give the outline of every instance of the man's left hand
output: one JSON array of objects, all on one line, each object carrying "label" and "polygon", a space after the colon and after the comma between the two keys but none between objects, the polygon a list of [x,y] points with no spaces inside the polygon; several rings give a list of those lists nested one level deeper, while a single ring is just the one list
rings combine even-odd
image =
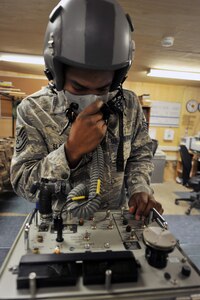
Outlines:
[{"label": "man's left hand", "polygon": [[144,192],[140,192],[131,196],[131,197],[128,203],[129,207],[131,213],[135,214],[135,219],[140,221],[141,217],[146,217],[148,216],[151,209],[154,208],[161,214],[162,214],[164,210],[163,209],[161,204],[155,200],[154,196],[152,195],[148,195],[148,194]]}]

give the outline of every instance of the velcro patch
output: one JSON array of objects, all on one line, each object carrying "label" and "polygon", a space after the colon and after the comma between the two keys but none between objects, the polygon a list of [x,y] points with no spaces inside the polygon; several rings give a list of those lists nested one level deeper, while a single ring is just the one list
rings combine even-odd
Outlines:
[{"label": "velcro patch", "polygon": [[28,142],[28,136],[25,128],[23,127],[18,130],[20,131],[17,131],[16,146],[16,152],[18,152],[18,153],[23,151],[25,148]]}]

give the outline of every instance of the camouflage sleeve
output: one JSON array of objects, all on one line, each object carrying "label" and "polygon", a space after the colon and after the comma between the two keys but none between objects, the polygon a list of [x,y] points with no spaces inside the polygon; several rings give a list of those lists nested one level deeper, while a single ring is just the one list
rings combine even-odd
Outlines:
[{"label": "camouflage sleeve", "polygon": [[[30,192],[33,183],[41,181],[41,178],[64,180],[68,179],[70,175],[70,170],[65,155],[64,144],[63,144],[55,150],[49,153],[47,144],[37,127],[33,125],[37,116],[30,113],[31,108],[25,110],[22,102],[18,108],[18,115],[16,127],[16,144],[11,165],[11,181],[13,188],[17,194],[32,202],[37,202],[36,196]],[[43,123],[41,126],[45,126]]]},{"label": "camouflage sleeve", "polygon": [[134,95],[134,100],[137,112],[135,119],[133,122],[132,135],[131,146],[131,150],[130,155],[127,161],[125,172],[126,183],[128,191],[129,198],[134,194],[140,192],[145,192],[152,195],[153,191],[150,185],[150,180],[151,174],[153,170],[152,155],[152,142],[150,137],[149,137],[147,124],[146,119],[143,113],[142,108],[135,94]]}]

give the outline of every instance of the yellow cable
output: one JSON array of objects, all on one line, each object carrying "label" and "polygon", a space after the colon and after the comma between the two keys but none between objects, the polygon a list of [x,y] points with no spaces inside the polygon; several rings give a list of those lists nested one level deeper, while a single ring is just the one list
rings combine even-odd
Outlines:
[{"label": "yellow cable", "polygon": [[77,196],[70,199],[74,201],[78,200],[82,200],[86,198],[86,196]]},{"label": "yellow cable", "polygon": [[98,179],[97,182],[96,194],[100,194],[100,189],[101,181],[102,180]]},{"label": "yellow cable", "polygon": [[[99,178],[97,181],[96,193],[97,195],[100,194],[100,189],[101,181]],[[86,198],[86,196],[75,196],[77,197],[73,197],[70,199],[74,201],[78,200],[82,200]]]}]

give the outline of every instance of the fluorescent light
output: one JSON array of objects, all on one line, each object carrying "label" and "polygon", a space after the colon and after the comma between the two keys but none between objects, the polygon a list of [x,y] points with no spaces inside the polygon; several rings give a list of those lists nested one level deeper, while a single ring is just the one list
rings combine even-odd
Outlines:
[{"label": "fluorescent light", "polygon": [[164,78],[183,79],[186,80],[193,80],[200,81],[200,73],[187,72],[179,71],[162,70],[158,69],[149,69],[151,70],[147,73],[147,76],[157,77]]},{"label": "fluorescent light", "polygon": [[18,54],[4,53],[0,53],[0,61],[15,62],[20,63],[24,63],[38,65],[44,65],[44,60],[42,56],[36,55],[30,55]]}]

